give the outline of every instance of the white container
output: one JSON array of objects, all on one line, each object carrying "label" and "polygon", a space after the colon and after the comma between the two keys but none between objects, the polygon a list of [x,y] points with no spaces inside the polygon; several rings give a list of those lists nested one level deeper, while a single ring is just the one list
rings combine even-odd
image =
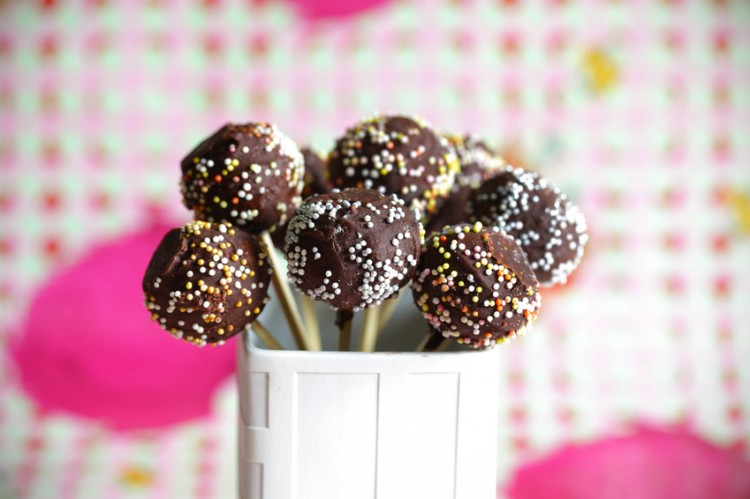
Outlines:
[{"label": "white container", "polygon": [[239,492],[242,499],[492,499],[496,495],[497,407],[499,372],[498,351],[435,353],[388,353],[272,351],[260,348],[254,335],[243,335],[239,351],[238,374],[240,395],[239,470]]}]

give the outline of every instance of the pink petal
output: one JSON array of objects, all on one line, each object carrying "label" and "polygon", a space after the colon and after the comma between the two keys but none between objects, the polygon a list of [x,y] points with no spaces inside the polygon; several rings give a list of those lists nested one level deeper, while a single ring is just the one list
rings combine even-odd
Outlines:
[{"label": "pink petal", "polygon": [[39,290],[32,303],[21,335],[15,339],[12,350],[23,388],[34,398],[43,411],[60,411],[98,420],[113,428],[126,429],[163,426],[208,415],[212,396],[217,386],[234,371],[235,345],[201,349],[173,338],[151,321],[143,302],[141,279],[153,251],[168,228],[158,227],[93,249],[83,260],[54,276]]}]

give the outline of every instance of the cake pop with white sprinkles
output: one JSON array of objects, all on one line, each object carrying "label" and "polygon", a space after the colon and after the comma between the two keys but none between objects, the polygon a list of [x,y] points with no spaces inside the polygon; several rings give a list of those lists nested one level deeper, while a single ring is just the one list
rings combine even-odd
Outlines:
[{"label": "cake pop with white sprinkles", "polygon": [[434,131],[427,122],[419,118],[400,116],[377,115],[363,120],[347,130],[337,142],[329,158],[328,170],[333,187],[342,189],[357,187],[377,190],[382,194],[395,194],[405,200],[407,205],[419,209],[421,216],[434,214],[450,192],[458,167],[458,161],[454,151],[449,145],[447,139]]},{"label": "cake pop with white sprinkles", "polygon": [[227,124],[202,142],[181,161],[182,175],[181,187],[184,205],[195,212],[196,219],[217,222],[228,222],[243,230],[253,233],[272,231],[286,221],[301,201],[304,171],[303,157],[295,144],[273,124],[258,122],[243,124]]},{"label": "cake pop with white sprinkles", "polygon": [[[332,191],[332,187],[326,178],[327,162],[327,156],[317,150],[310,147],[301,147],[300,150],[304,159],[304,177],[303,188],[301,198],[305,199],[311,195],[327,193]],[[283,250],[285,237],[288,223],[294,213],[292,212],[286,222],[278,227],[271,235],[274,246]]]},{"label": "cake pop with white sprinkles", "polygon": [[305,200],[289,223],[286,239],[286,248],[289,276],[299,290],[314,299],[326,302],[334,308],[342,310],[358,310],[377,305],[394,294],[411,279],[415,271],[422,241],[422,228],[414,211],[408,208],[403,200],[395,196],[385,196],[373,190],[355,188],[310,197]]},{"label": "cake pop with white sprinkles", "polygon": [[515,238],[528,257],[530,263],[542,287],[565,283],[568,277],[580,264],[588,238],[586,221],[581,211],[550,181],[536,173],[508,167],[504,172],[489,179],[470,195],[469,208],[475,218],[486,225],[493,225]]},{"label": "cake pop with white sprinkles", "polygon": [[437,214],[428,221],[426,229],[427,235],[440,230],[445,226],[469,222],[470,218],[466,208],[467,200],[471,191],[477,188],[486,180],[504,170],[507,164],[503,158],[491,149],[485,142],[473,135],[445,135],[455,149],[459,160],[460,169],[450,194],[440,208]]},{"label": "cake pop with white sprinkles", "polygon": [[446,227],[428,237],[412,287],[413,298],[417,306],[432,327],[444,336],[476,349],[491,347],[523,334],[537,318],[541,303],[537,280],[523,252],[511,237],[493,228],[486,228],[479,223]]},{"label": "cake pop with white sprinkles", "polygon": [[268,300],[267,291],[271,273],[264,250],[260,247],[255,237],[226,224],[195,221],[167,233],[155,251],[146,270],[142,283],[147,309],[151,311],[152,317],[162,328],[179,338],[200,346],[208,344],[223,344],[226,339],[241,332],[260,314]]}]

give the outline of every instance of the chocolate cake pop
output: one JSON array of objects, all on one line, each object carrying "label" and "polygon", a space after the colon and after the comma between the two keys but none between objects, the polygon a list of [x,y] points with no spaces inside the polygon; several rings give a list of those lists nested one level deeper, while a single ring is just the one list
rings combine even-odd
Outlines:
[{"label": "chocolate cake pop", "polygon": [[503,171],[506,163],[502,157],[490,149],[483,141],[472,135],[445,135],[455,149],[459,160],[460,169],[450,194],[440,208],[437,214],[428,221],[426,229],[427,235],[440,230],[445,226],[469,222],[470,218],[466,210],[467,200],[471,191],[477,188],[490,177]]},{"label": "chocolate cake pop", "polygon": [[227,339],[243,331],[261,312],[268,300],[267,291],[271,273],[265,254],[253,236],[226,224],[195,221],[167,233],[155,251],[145,273],[142,284],[147,306],[160,326],[175,336],[199,346],[216,343],[221,344]]},{"label": "chocolate cake pop", "polygon": [[296,145],[274,125],[266,123],[249,123],[245,124],[227,124],[202,142],[184,158],[181,164],[183,175],[181,185],[184,205],[194,211],[196,219],[234,224],[237,228],[253,233],[273,230],[284,223],[301,200],[304,173],[303,158]]},{"label": "chocolate cake pop", "polygon": [[457,158],[445,138],[435,132],[427,122],[418,118],[380,115],[363,120],[347,130],[337,143],[329,158],[329,174],[333,187],[342,189],[354,187],[375,189],[382,194],[395,194],[404,199],[408,206],[419,209],[421,215],[434,214],[450,192],[458,166]]},{"label": "chocolate cake pop", "polygon": [[327,163],[327,157],[325,157],[319,152],[309,147],[304,147],[300,149],[303,156],[305,168],[302,195],[303,199],[315,194],[321,194],[330,192],[332,188],[326,177]]},{"label": "chocolate cake pop", "polygon": [[290,222],[286,238],[289,277],[300,291],[315,299],[329,303],[334,309],[357,310],[376,305],[394,294],[412,278],[420,251],[422,228],[413,210],[407,208],[404,201],[396,196],[386,196],[372,190],[355,188],[333,193],[312,196],[303,202]]},{"label": "chocolate cake pop", "polygon": [[536,318],[541,304],[541,297],[538,291],[538,282],[523,252],[511,237],[493,228],[484,228],[480,222],[473,225],[465,224],[444,228],[427,239],[412,286],[413,296],[416,304],[431,326],[445,337],[452,338],[473,348],[487,348],[523,334]]},{"label": "chocolate cake pop", "polygon": [[[321,154],[309,147],[304,147],[300,149],[304,159],[304,178],[302,194],[302,200],[314,194],[321,194],[331,192],[332,188],[326,177],[327,161]],[[278,227],[271,235],[274,246],[283,250],[288,223],[294,212],[291,212],[289,217],[284,224]]]},{"label": "chocolate cake pop", "polygon": [[581,211],[547,179],[535,173],[509,167],[505,172],[489,179],[470,195],[469,208],[476,219],[487,225],[494,225],[514,238],[525,252],[541,286],[548,286],[566,282],[567,276],[575,270],[580,262],[588,239],[586,221]]}]

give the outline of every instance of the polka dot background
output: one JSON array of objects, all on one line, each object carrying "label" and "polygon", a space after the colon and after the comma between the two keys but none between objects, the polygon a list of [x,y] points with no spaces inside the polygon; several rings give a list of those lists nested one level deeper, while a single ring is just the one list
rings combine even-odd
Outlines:
[{"label": "polka dot background", "polygon": [[[502,349],[504,379],[498,421],[499,481],[506,482],[518,464],[571,441],[586,441],[624,432],[636,422],[684,427],[716,443],[750,452],[750,134],[750,3],[741,0],[632,2],[589,0],[399,0],[349,18],[310,20],[298,15],[292,2],[210,0],[117,2],[106,0],[0,2],[0,345],[5,346],[38,288],[56,268],[76,260],[89,245],[124,234],[157,215],[176,222],[186,218],[177,187],[179,159],[203,136],[226,121],[270,120],[301,142],[328,148],[344,127],[375,110],[419,113],[446,131],[477,131],[519,164],[532,166],[555,180],[588,214],[592,239],[582,267],[569,286],[548,292],[538,326],[531,335]],[[235,394],[232,385],[221,391],[213,418],[163,431],[118,434],[73,418],[43,415],[23,393],[6,362],[0,368],[0,497],[232,497],[235,487]]]}]

